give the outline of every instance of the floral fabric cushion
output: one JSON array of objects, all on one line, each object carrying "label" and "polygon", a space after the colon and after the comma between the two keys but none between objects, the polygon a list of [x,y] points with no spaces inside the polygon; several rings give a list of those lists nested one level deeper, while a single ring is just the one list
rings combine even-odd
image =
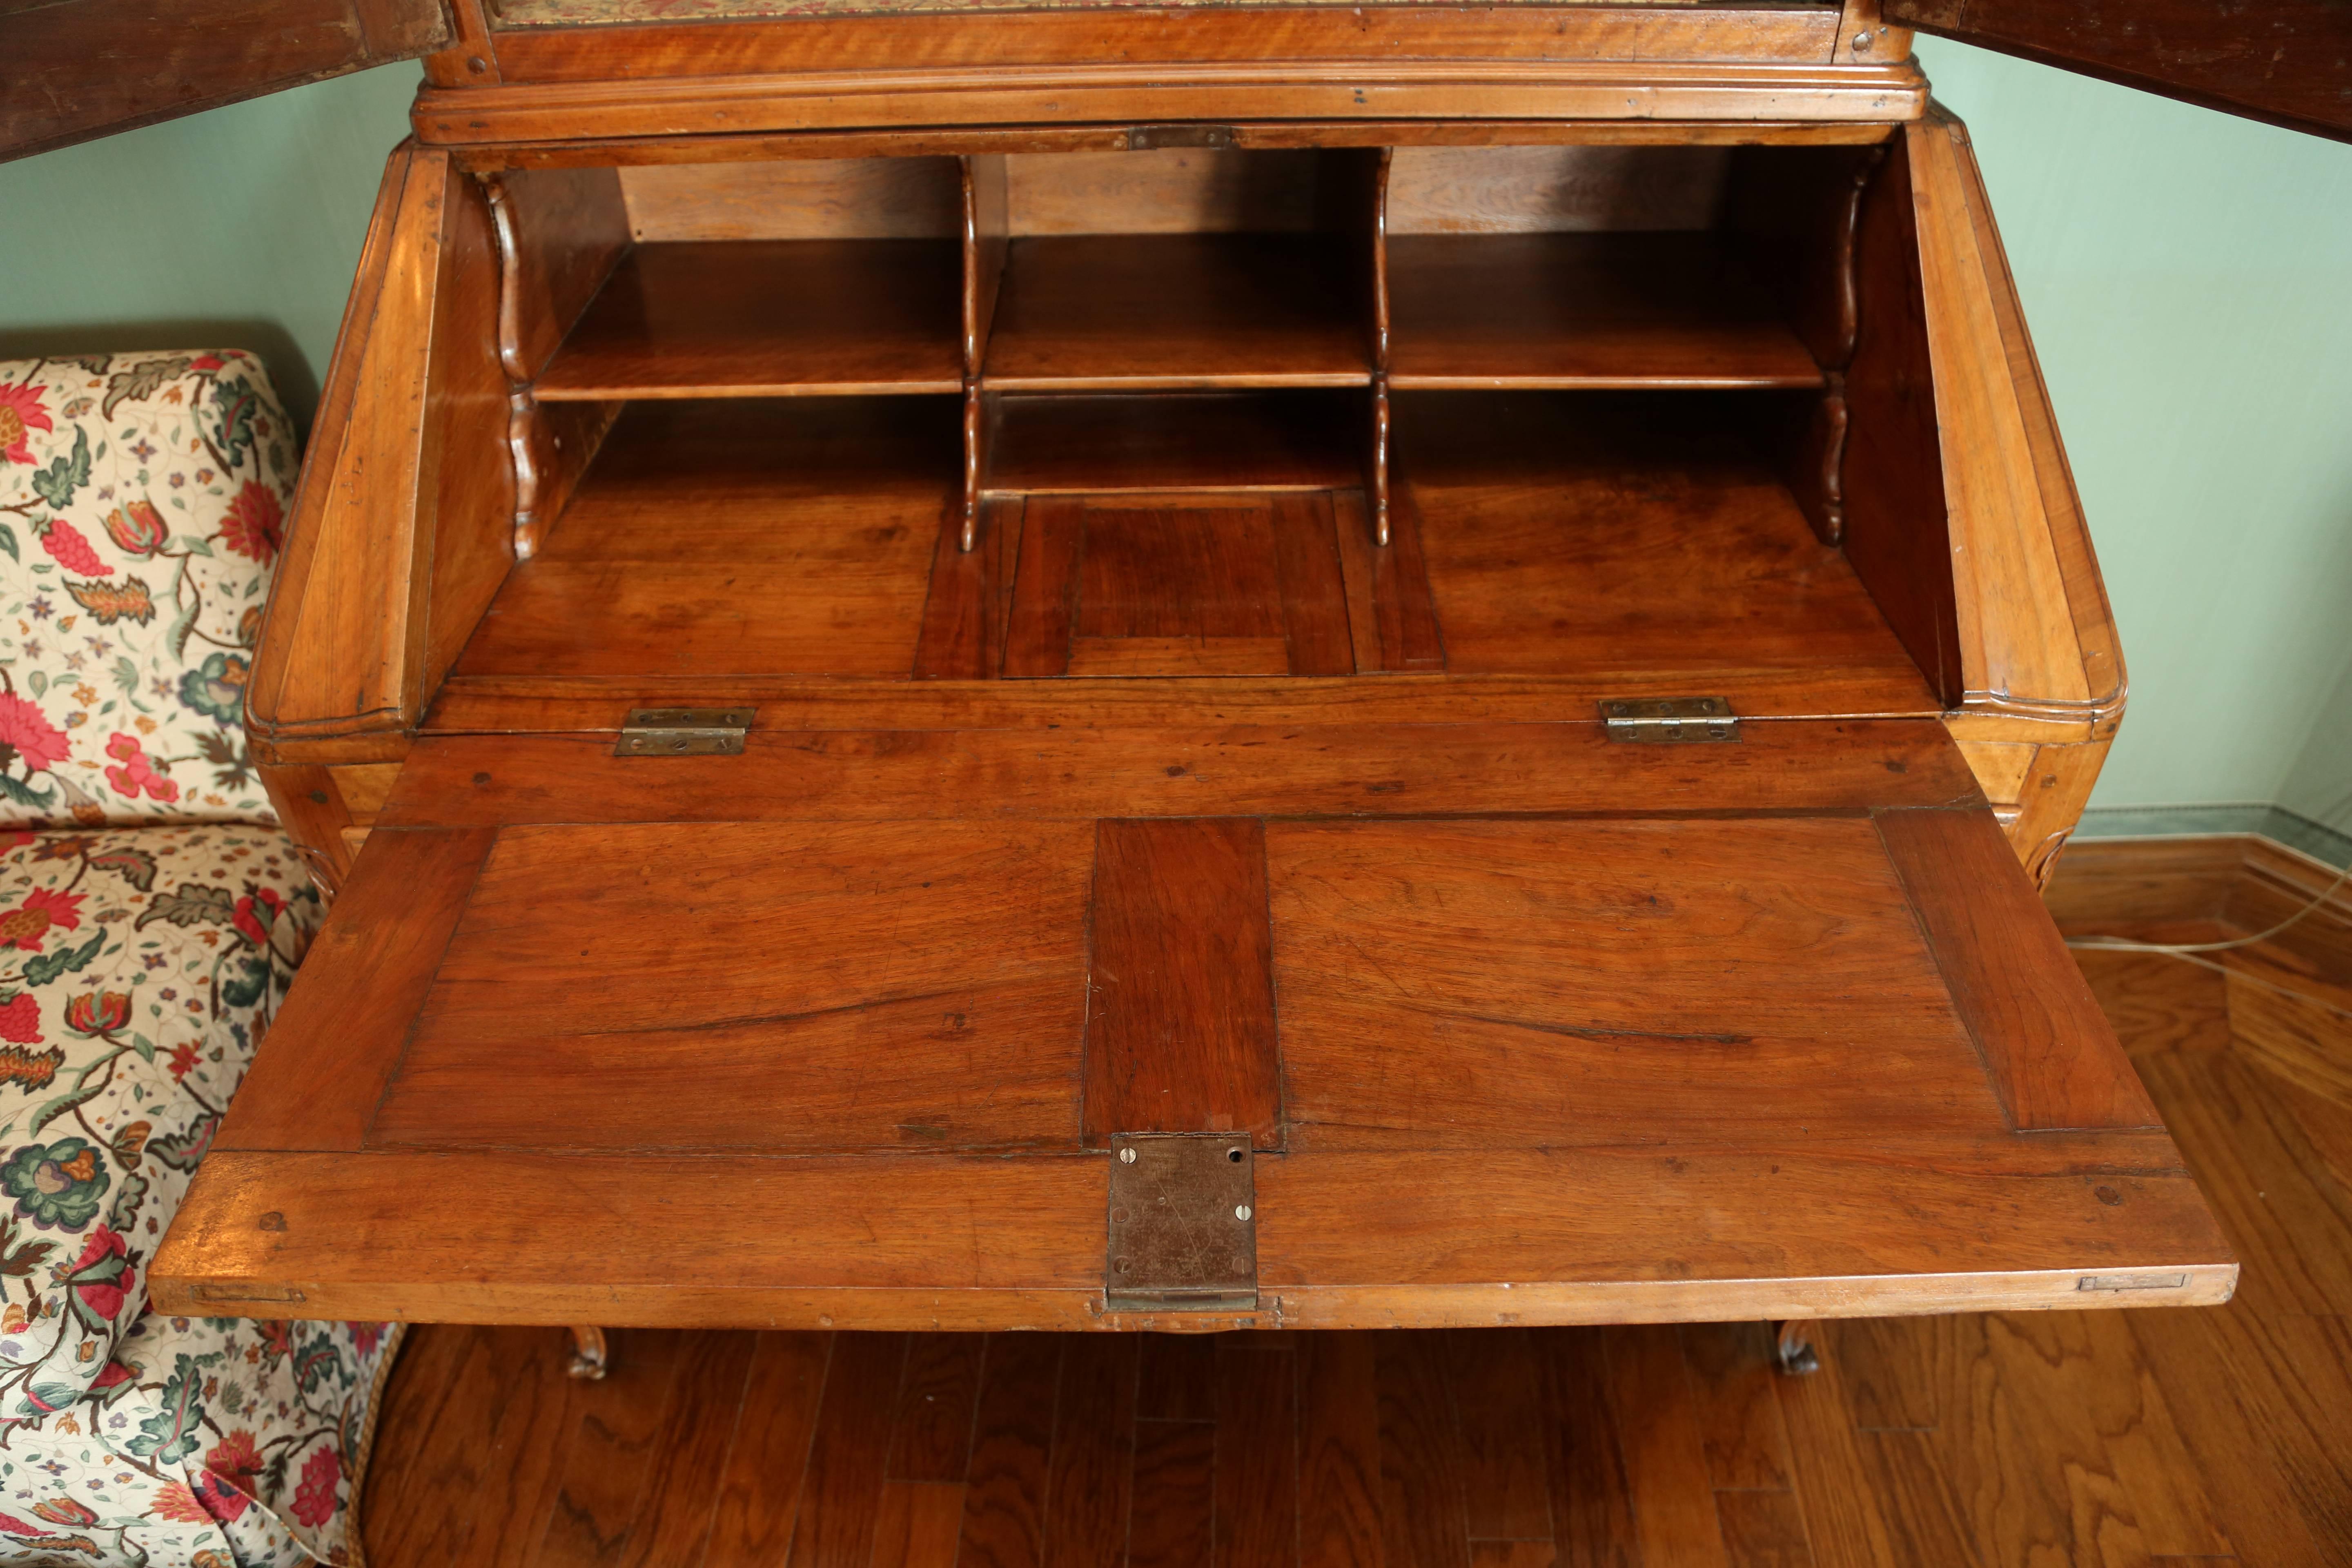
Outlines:
[{"label": "floral fabric cushion", "polygon": [[280,547],[299,459],[292,428],[257,359],[237,351],[0,361],[0,823],[30,826],[275,820],[249,762],[240,709],[266,592]]},{"label": "floral fabric cushion", "polygon": [[378,1326],[155,1318],[146,1313],[145,1271],[321,916],[320,901],[289,842],[269,828],[210,826],[47,834],[0,830],[0,1562],[203,1563],[207,1551],[220,1568],[340,1558],[372,1405],[370,1389],[393,1342]]}]

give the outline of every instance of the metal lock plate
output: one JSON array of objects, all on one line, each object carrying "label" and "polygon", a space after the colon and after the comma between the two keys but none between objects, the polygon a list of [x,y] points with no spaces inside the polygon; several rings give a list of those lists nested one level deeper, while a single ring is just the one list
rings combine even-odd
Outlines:
[{"label": "metal lock plate", "polygon": [[658,708],[631,710],[614,752],[614,756],[665,756],[741,754],[755,708],[697,709]]},{"label": "metal lock plate", "polygon": [[1200,124],[1163,124],[1131,127],[1127,133],[1127,146],[1129,151],[1140,151],[1181,148],[1206,148],[1223,149],[1234,147],[1239,140],[1235,129],[1229,125]]},{"label": "metal lock plate", "polygon": [[1656,743],[1737,742],[1740,740],[1738,721],[1727,697],[1608,700],[1599,704],[1610,741]]},{"label": "metal lock plate", "polygon": [[1120,1134],[1111,1143],[1105,1307],[1115,1311],[1252,1311],[1257,1304],[1254,1161],[1248,1134]]}]

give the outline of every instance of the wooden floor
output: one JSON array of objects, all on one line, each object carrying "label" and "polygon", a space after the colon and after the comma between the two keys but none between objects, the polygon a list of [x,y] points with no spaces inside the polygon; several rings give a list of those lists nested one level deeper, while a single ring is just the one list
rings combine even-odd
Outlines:
[{"label": "wooden floor", "polygon": [[[562,1335],[543,1330],[415,1330],[394,1380],[366,1495],[371,1565],[591,1563],[828,1568],[1445,1564],[1452,1568],[1806,1564],[2294,1565],[2352,1563],[2352,1016],[2288,1005],[2253,981],[2350,980],[2265,950],[2230,978],[2159,957],[2090,955],[2084,964],[2245,1264],[2242,1289],[2229,1307],[1839,1322],[1822,1328],[1823,1370],[1802,1379],[1773,1374],[1762,1324],[1181,1338],[1139,1336],[618,1333],[611,1378],[580,1384],[562,1376]],[[2167,928],[2170,941],[2216,933],[2204,926]]]}]

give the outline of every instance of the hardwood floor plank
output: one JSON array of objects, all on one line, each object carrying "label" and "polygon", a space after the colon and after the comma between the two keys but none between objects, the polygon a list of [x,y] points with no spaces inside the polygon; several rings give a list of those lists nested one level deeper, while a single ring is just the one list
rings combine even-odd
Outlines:
[{"label": "hardwood floor plank", "polygon": [[1762,1322],[1683,1325],[1678,1333],[1700,1424],[1708,1475],[1717,1490],[1788,1490],[1792,1468],[1785,1426],[1772,1385],[1775,1376],[1773,1331]]},{"label": "hardwood floor plank", "polygon": [[893,1480],[961,1482],[966,1479],[985,1336],[968,1333],[932,1333],[913,1336],[898,1401],[887,1475]]},{"label": "hardwood floor plank", "polygon": [[1533,1331],[1499,1328],[1446,1331],[1447,1371],[1461,1441],[1468,1534],[1473,1541],[1519,1542],[1552,1540],[1552,1522],[1543,1457],[1542,1382]]},{"label": "hardwood floor plank", "polygon": [[1717,1521],[1730,1568],[1811,1568],[1813,1561],[1806,1534],[1801,1507],[1793,1491],[1767,1489],[1727,1489],[1715,1492]]},{"label": "hardwood floor plank", "polygon": [[1790,1438],[1796,1486],[1817,1568],[1874,1568],[1905,1560],[1895,1553],[1896,1536],[1881,1504],[1872,1463],[1853,1426],[1851,1404],[1833,1350],[1813,1374],[1775,1379],[1774,1388]]},{"label": "hardwood floor plank", "polygon": [[1555,1538],[1562,1568],[1648,1568],[1634,1528],[1630,1487],[1613,1402],[1610,1399],[1606,1342],[1601,1330],[1549,1328],[1535,1334],[1546,1377],[1545,1445]]},{"label": "hardwood floor plank", "polygon": [[[1963,1501],[1955,1495],[1949,1480],[1951,1436],[1946,1433],[1902,1429],[1857,1433],[1869,1482],[1895,1546],[1894,1562],[1922,1564],[1922,1568],[2000,1568],[2009,1560],[1984,1556]],[[2063,1555],[2049,1559],[2054,1563],[2071,1561]]]},{"label": "hardwood floor plank", "polygon": [[1727,1560],[1714,1506],[1704,1435],[1676,1332],[1670,1324],[1604,1329],[1609,1371],[1608,1391],[1623,1454],[1634,1527],[1647,1568],[1722,1568]]},{"label": "hardwood floor plank", "polygon": [[626,1550],[631,1529],[647,1501],[646,1478],[656,1456],[673,1440],[668,1426],[676,1412],[670,1399],[688,1336],[679,1332],[628,1336],[605,1379],[583,1385],[572,1398],[573,1426],[566,1442],[558,1491],[531,1563],[534,1568],[616,1564]]},{"label": "hardwood floor plank", "polygon": [[1215,1426],[1211,1421],[1155,1419],[1138,1421],[1127,1568],[1199,1568],[1213,1562]]},{"label": "hardwood floor plank", "polygon": [[619,1560],[627,1568],[685,1568],[699,1560],[713,1528],[723,1485],[725,1462],[734,1447],[759,1336],[744,1331],[688,1335],[680,1355],[664,1427],[672,1438],[652,1453],[646,1475],[646,1501],[629,1529],[628,1548]]},{"label": "hardwood floor plank", "polygon": [[1044,1541],[1044,1568],[1120,1568],[1127,1554],[1135,1451],[1135,1412],[1139,1373],[1139,1335],[1083,1336],[1065,1344],[1047,1482]]},{"label": "hardwood floor plank", "polygon": [[1376,1337],[1361,1331],[1301,1334],[1297,1346],[1300,1519],[1299,1568],[1381,1568],[1385,1561],[1380,1518],[1381,1468]]},{"label": "hardwood floor plank", "polygon": [[1851,1319],[1830,1326],[1829,1341],[1839,1363],[1857,1427],[1865,1430],[1934,1429],[1939,1425],[1942,1393],[1954,1342],[1954,1322],[1948,1318]]},{"label": "hardwood floor plank", "polygon": [[1041,1559],[1048,1471],[1064,1341],[1055,1334],[1004,1333],[989,1335],[984,1354],[957,1562],[959,1568],[1038,1568]]},{"label": "hardwood floor plank", "polygon": [[1381,1463],[1381,1516],[1386,1568],[1466,1568],[1468,1534],[1462,1447],[1447,1387],[1444,1337],[1407,1331],[1381,1331],[1375,1341]]},{"label": "hardwood floor plank", "polygon": [[2192,1459],[2170,1405],[2123,1311],[2081,1313],[2081,1327],[2090,1344],[2098,1375],[2085,1392],[2095,1402],[2091,1414],[2116,1474],[2128,1497],[2149,1551],[2158,1556],[2229,1557],[2235,1548],[2221,1526],[2204,1478]]},{"label": "hardwood floor plank", "polygon": [[828,1333],[772,1332],[761,1334],[746,1380],[734,1441],[725,1465],[705,1561],[713,1563],[783,1562],[793,1537],[830,1361],[839,1336]]},{"label": "hardwood floor plank", "polygon": [[1215,1362],[1217,1415],[1213,1502],[1216,1568],[1296,1568],[1299,1556],[1297,1374],[1295,1352],[1285,1347],[1219,1354]]},{"label": "hardwood floor plank", "polygon": [[803,1495],[787,1560],[800,1568],[863,1568],[872,1556],[896,1398],[908,1353],[908,1337],[903,1334],[846,1332],[836,1336],[809,1453]]},{"label": "hardwood floor plank", "polygon": [[1139,1347],[1140,1365],[1137,1415],[1143,1419],[1213,1420],[1215,1415],[1215,1340],[1203,1335],[1148,1333]]},{"label": "hardwood floor plank", "polygon": [[1228,1131],[1269,1150],[1282,1146],[1281,1071],[1277,1056],[1264,824],[1254,818],[1100,821],[1096,833],[1084,1096],[1085,1132],[1088,1146],[1104,1147],[1120,1133]]},{"label": "hardwood floor plank", "polygon": [[[362,1519],[367,1556],[391,1564],[479,1563],[485,1568],[526,1568],[545,1531],[575,1418],[570,1405],[578,1383],[563,1375],[564,1335],[553,1330],[423,1325],[409,1330],[386,1393],[365,1481]],[[451,1498],[493,1499],[496,1507],[451,1508]],[[647,1335],[623,1334],[625,1348]]]},{"label": "hardwood floor plank", "polygon": [[892,1480],[886,1481],[881,1489],[871,1568],[956,1568],[966,1488],[960,1482]]}]

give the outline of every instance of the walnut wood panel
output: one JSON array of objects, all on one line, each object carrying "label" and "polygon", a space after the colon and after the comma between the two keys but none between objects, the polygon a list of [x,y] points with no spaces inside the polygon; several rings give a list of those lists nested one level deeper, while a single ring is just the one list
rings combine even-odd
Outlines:
[{"label": "walnut wood panel", "polygon": [[258,760],[270,761],[278,743],[311,742],[305,761],[382,761],[400,755],[404,731],[423,707],[431,529],[418,516],[428,475],[426,429],[436,310],[447,220],[458,183],[446,154],[402,149],[388,163],[322,396],[316,440],[305,464],[248,692],[247,710]]},{"label": "walnut wood panel", "polygon": [[2057,555],[2022,406],[2036,388],[2019,386],[1992,297],[2007,281],[1990,258],[1968,202],[1968,180],[1955,125],[1940,121],[1906,131],[1937,412],[1954,559],[1954,593],[1962,679],[1970,700],[1998,706],[2081,710],[2095,704],[2076,637],[2063,566]]},{"label": "walnut wood panel", "polygon": [[1712,228],[1722,202],[1729,155],[1719,148],[1601,146],[1538,142],[1507,146],[1399,146],[1391,179],[1387,223],[1391,235],[1619,230],[1654,232]]},{"label": "walnut wood panel", "polygon": [[[1465,676],[1402,672],[1377,680],[1338,682],[1317,679],[1075,679],[1053,688],[965,678],[887,686],[790,678],[674,678],[619,683],[604,679],[455,676],[446,684],[423,730],[432,735],[617,731],[631,707],[688,696],[754,708],[753,731],[849,731],[988,728],[1162,729],[1202,722],[1255,724],[1526,722],[1589,712],[1608,695],[1670,695],[1684,684],[1657,677],[1633,685],[1568,677]],[[1759,719],[1863,710],[1844,700],[1869,689],[1825,675],[1783,672],[1756,677],[1744,712]],[[1349,634],[1364,668],[1380,667],[1379,616],[1356,597],[1371,586],[1369,543],[1360,584],[1351,539],[1366,537],[1360,505],[1349,516],[1345,494],[1333,500],[1349,594]],[[1000,502],[1013,517],[1006,526],[1017,538],[1019,502]],[[1933,705],[1924,702],[1900,717],[1933,717]]]},{"label": "walnut wood panel", "polygon": [[1097,827],[1087,1020],[1085,1125],[1087,1146],[1104,1148],[1120,1133],[1226,1131],[1244,1135],[1259,1149],[1281,1146],[1283,1116],[1271,963],[1265,827],[1254,818],[1102,821]]},{"label": "walnut wood panel", "polygon": [[[1067,824],[949,829],[936,824],[862,824],[710,835],[698,826],[510,830],[500,837],[417,1016],[401,1068],[370,1123],[368,1147],[744,1150],[1076,1147],[1080,1037],[1087,1026],[1084,933],[1093,832]],[[664,1092],[684,1072],[700,1087],[681,1100]],[[789,963],[740,963],[751,953],[790,954]]]},{"label": "walnut wood panel", "polygon": [[1013,239],[982,372],[984,385],[1000,390],[1111,391],[1158,388],[1368,385],[1370,368],[1349,291],[1338,286],[1348,270],[1341,247],[1313,235],[1072,235]]},{"label": "walnut wood panel", "polygon": [[1315,230],[1320,152],[1307,147],[1263,152],[1195,147],[1012,156],[1008,159],[1009,232],[1017,237],[1162,233],[1301,233]]},{"label": "walnut wood panel", "polygon": [[[562,142],[455,148],[452,154],[467,173],[491,173],[509,168],[597,167],[656,167],[755,159],[971,156],[1027,153],[1123,152],[1131,147],[1130,127],[1042,125],[728,134],[607,139],[585,136]],[[1502,146],[1541,145],[1634,147],[1880,145],[1900,130],[1894,123],[1788,121],[1713,121],[1666,119],[1641,121],[1537,120],[1506,121],[1438,120],[1240,121],[1230,125],[1234,148],[1262,151],[1306,147]]]},{"label": "walnut wood panel", "polygon": [[[1905,889],[1866,819],[1277,825],[1267,838],[1284,1034],[1285,1104],[1294,1149],[1490,1148],[1605,1140],[1635,1124],[1644,1138],[1729,1142],[1792,1124],[1826,1138],[1958,1131],[1998,1118],[2000,1110],[1927,944],[1910,921]],[[1801,883],[1759,878],[1758,866],[1802,868]],[[1735,934],[1769,929],[1770,941],[1746,951]],[[1676,1092],[1695,1081],[1710,1086],[1703,1098]]]},{"label": "walnut wood panel", "polygon": [[1933,721],[1889,721],[1864,726],[1815,721],[1756,725],[1738,747],[1645,747],[1607,742],[1597,722],[1418,725],[1223,725],[1189,730],[754,731],[741,757],[681,756],[651,764],[612,757],[611,736],[429,737],[415,747],[380,826],[697,821],[953,819],[1067,820],[1140,816],[1854,810],[1878,805],[1941,805],[1976,800],[1974,783]]},{"label": "walnut wood panel", "polygon": [[548,542],[512,573],[482,619],[457,668],[460,673],[600,676],[627,680],[725,670],[907,676],[914,658],[932,538],[957,487],[953,403],[796,399],[780,403],[656,403],[635,405],[621,418]]},{"label": "walnut wood panel", "polygon": [[2021,0],[1889,0],[1888,20],[2212,108],[2339,140],[2352,140],[2352,86],[2344,67],[2352,47],[2352,16],[2327,0],[2291,0],[2250,10],[2218,0],[2170,0],[2167,4],[2122,5],[2108,0],[2075,0],[2063,4],[2028,4]]},{"label": "walnut wood panel", "polygon": [[1387,242],[1392,317],[1391,384],[1398,388],[1819,386],[1821,369],[1773,306],[1710,235],[1552,233],[1505,235],[1396,235]]},{"label": "walnut wood panel", "polygon": [[437,689],[514,563],[518,503],[516,470],[505,425],[509,389],[501,357],[499,267],[488,204],[478,183],[451,175],[425,397],[427,456],[422,460],[434,487],[418,531],[430,569],[419,698]]},{"label": "walnut wood panel", "polygon": [[2156,1110],[2074,968],[2047,962],[2063,955],[2056,931],[2042,915],[2036,889],[2016,871],[1996,829],[1979,813],[1891,812],[1879,815],[1877,826],[1922,916],[1962,1018],[1979,1040],[1988,1071],[2020,1131],[2158,1126]]},{"label": "walnut wood panel", "polygon": [[753,162],[639,166],[620,172],[629,233],[640,242],[820,239],[950,238],[960,228],[958,174],[952,160],[933,157],[773,159]]},{"label": "walnut wood panel", "polygon": [[1110,497],[1034,499],[1025,506],[1022,563],[1010,604],[1004,672],[1009,677],[1246,675],[1338,675],[1354,672],[1346,594],[1328,500],[1317,495],[1272,498],[1195,497],[1152,502]]},{"label": "walnut wood panel", "polygon": [[963,378],[957,325],[961,269],[960,247],[949,241],[883,239],[669,243],[636,247],[608,280],[535,387],[541,400],[804,395],[961,391]]},{"label": "walnut wood panel", "polygon": [[1360,395],[1278,392],[1168,394],[1152,395],[1003,395],[989,399],[985,489],[1006,493],[1082,493],[1110,490],[1207,491],[1341,489],[1361,482],[1355,446],[1361,437]]},{"label": "walnut wood panel", "polygon": [[425,997],[491,847],[492,835],[478,829],[376,835],[350,874],[330,922],[316,937],[307,957],[319,960],[296,996],[290,993],[278,1016],[320,1043],[306,1053],[279,1052],[247,1074],[245,1083],[259,1089],[235,1100],[216,1148],[356,1148],[376,1100],[391,1081],[418,1003]]},{"label": "walnut wood panel", "polygon": [[632,227],[620,174],[610,168],[506,172],[485,181],[498,226],[502,265],[499,339],[505,368],[510,380],[526,385],[537,378],[630,247]]},{"label": "walnut wood panel", "polygon": [[1843,679],[1874,678],[1868,711],[1915,710],[1935,700],[1870,595],[1836,551],[1820,542],[1777,475],[1747,447],[1738,401],[1701,409],[1685,398],[1446,394],[1400,400],[1397,425],[1401,467],[1415,506],[1448,668],[1458,672],[1620,671],[1635,681],[1679,671],[1685,694],[1723,693],[1739,709],[1751,670],[1835,666]]},{"label": "walnut wood panel", "polygon": [[1844,554],[1943,707],[1958,707],[1965,696],[1959,628],[1956,619],[1948,500],[1919,258],[1921,237],[1914,219],[1912,164],[1907,144],[1897,139],[1864,194],[1856,240],[1857,335],[1847,375],[1848,425],[1841,468]]},{"label": "walnut wood panel", "polygon": [[0,62],[0,159],[26,155],[387,62],[417,57],[450,42],[451,28],[442,0],[184,0],[165,9],[137,0],[66,0],[9,7],[8,47]]}]

